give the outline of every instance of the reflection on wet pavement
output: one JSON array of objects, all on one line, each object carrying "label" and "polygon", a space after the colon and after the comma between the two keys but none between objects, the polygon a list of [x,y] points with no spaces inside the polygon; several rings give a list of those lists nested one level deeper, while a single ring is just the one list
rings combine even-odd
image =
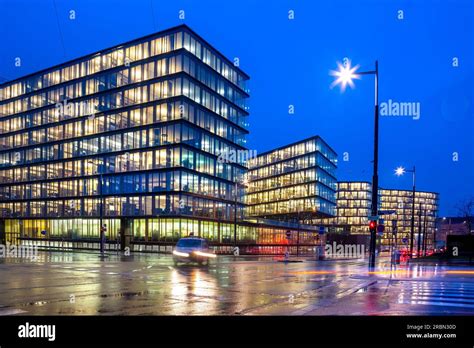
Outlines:
[{"label": "reflection on wet pavement", "polygon": [[174,266],[170,256],[161,254],[136,254],[127,257],[111,253],[103,261],[95,253],[42,253],[38,261],[10,259],[0,261],[0,315],[46,315],[56,314],[79,315],[297,315],[416,314],[474,314],[474,272],[468,268],[418,265],[392,267],[381,261],[375,271],[369,273],[365,262],[358,260],[317,261],[306,259],[298,263],[284,263],[270,257],[218,257],[208,267],[193,265]]}]

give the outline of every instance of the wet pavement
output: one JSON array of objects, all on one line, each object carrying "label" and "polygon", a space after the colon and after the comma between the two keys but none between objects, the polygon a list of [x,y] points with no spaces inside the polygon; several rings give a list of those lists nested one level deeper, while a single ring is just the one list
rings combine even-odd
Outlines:
[{"label": "wet pavement", "polygon": [[366,261],[354,260],[315,261],[308,258],[301,258],[301,262],[285,263],[274,257],[220,256],[213,260],[209,266],[187,265],[174,266],[171,255],[157,254],[135,254],[131,256],[123,256],[112,253],[102,260],[97,253],[76,252],[72,253],[42,252],[36,261],[20,259],[0,259],[0,315],[247,315],[439,315],[463,314],[474,315],[474,268],[425,265],[402,265],[392,268],[386,259],[380,259],[375,272],[368,272]]}]

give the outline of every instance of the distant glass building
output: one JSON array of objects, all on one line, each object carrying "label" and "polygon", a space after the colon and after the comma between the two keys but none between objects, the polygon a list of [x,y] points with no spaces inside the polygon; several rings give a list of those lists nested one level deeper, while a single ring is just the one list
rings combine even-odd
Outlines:
[{"label": "distant glass building", "polygon": [[[371,197],[372,187],[371,183],[356,181],[352,182],[338,182],[336,217],[332,218],[320,219],[312,223],[326,225],[330,232],[349,235],[365,235],[369,239],[369,217],[371,213]],[[411,225],[413,194],[411,190],[384,189],[379,187],[379,216],[384,220],[385,230],[382,234],[378,234],[379,245],[383,246],[396,245],[401,249],[409,246],[411,235]],[[433,248],[435,240],[436,222],[439,204],[439,194],[432,192],[415,191],[415,212],[414,249],[418,244],[418,235],[420,235],[420,243],[425,243],[428,249]],[[397,231],[396,235],[392,234],[395,229]]]},{"label": "distant glass building", "polygon": [[327,217],[335,215],[336,199],[336,177],[337,155],[318,135],[310,138],[263,153],[249,161],[249,172],[248,176],[249,184],[246,197],[247,209],[246,216],[256,216],[274,219],[305,221],[317,217]]},{"label": "distant glass building", "polygon": [[[395,237],[392,233],[394,226],[397,230],[396,244],[400,247],[406,247],[410,242],[413,194],[412,190],[385,189],[379,189],[379,194],[381,198],[379,209],[386,212],[395,211],[394,213],[384,215],[386,230],[382,237],[382,244],[389,245],[395,242]],[[418,242],[420,242],[420,246],[426,246],[427,250],[434,248],[436,228],[436,220],[439,208],[439,194],[433,192],[415,191],[414,248],[415,252],[418,247]],[[405,237],[409,241],[406,243],[402,242]]]},{"label": "distant glass building", "polygon": [[371,207],[372,187],[370,183],[366,182],[338,182],[336,216],[336,221],[337,229],[351,234],[369,234],[368,217],[371,213],[370,207]]}]

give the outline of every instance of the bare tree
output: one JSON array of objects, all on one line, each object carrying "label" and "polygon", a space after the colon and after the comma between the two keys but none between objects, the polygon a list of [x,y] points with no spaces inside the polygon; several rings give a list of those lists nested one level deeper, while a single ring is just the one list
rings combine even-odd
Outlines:
[{"label": "bare tree", "polygon": [[468,231],[468,233],[471,233],[472,227],[472,219],[474,216],[474,197],[470,197],[470,198],[464,200],[460,202],[457,208],[458,208],[458,213],[459,213],[461,217],[465,218],[466,223]]}]

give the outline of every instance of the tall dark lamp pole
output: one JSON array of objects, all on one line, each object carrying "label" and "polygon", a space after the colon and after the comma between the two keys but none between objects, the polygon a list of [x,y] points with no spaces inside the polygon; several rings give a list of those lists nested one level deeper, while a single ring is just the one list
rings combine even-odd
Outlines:
[{"label": "tall dark lamp pole", "polygon": [[[375,75],[375,88],[374,123],[374,152],[373,169],[372,192],[372,207],[371,212],[372,216],[378,216],[378,147],[379,127],[378,86],[378,60],[375,63],[375,71],[370,73],[372,73]],[[375,268],[375,261],[376,239],[376,228],[370,230],[370,253],[369,266],[371,269]]]},{"label": "tall dark lamp pole", "polygon": [[415,209],[416,187],[416,169],[414,165],[412,170],[408,170],[401,166],[396,169],[395,170],[395,175],[400,176],[407,172],[412,173],[412,182],[413,180],[412,189],[412,207],[411,222],[410,243],[410,258],[412,258],[413,254],[414,239],[415,219]]},{"label": "tall dark lamp pole", "polygon": [[234,194],[234,200],[235,198],[234,205],[234,239],[233,244],[235,248],[237,244],[237,212],[238,190],[238,183],[237,179],[235,183]]},{"label": "tall dark lamp pole", "polygon": [[421,236],[422,234],[422,205],[420,202],[419,207],[419,211],[418,215],[419,219],[418,220],[418,225],[419,223],[418,229],[417,254],[417,258],[419,258],[420,257],[422,240]]},{"label": "tall dark lamp pole", "polygon": [[100,248],[100,252],[103,257],[105,250],[106,235],[105,237],[106,230],[106,226],[103,224],[104,208],[104,201],[103,188],[104,184],[103,179],[103,174],[101,170],[99,176],[100,188],[100,192],[99,190],[100,198]]},{"label": "tall dark lamp pole", "polygon": [[370,223],[369,269],[375,268],[376,235],[378,215],[378,167],[379,125],[378,84],[379,77],[378,62],[376,59],[375,64],[375,70],[360,72],[355,73],[359,66],[351,67],[349,60],[343,65],[338,63],[339,71],[331,71],[331,75],[337,77],[331,86],[340,85],[342,90],[344,91],[347,85],[354,87],[353,79],[360,79],[360,75],[374,75],[374,85],[375,89],[374,100],[374,149],[373,168],[372,191],[372,200],[371,205],[372,223]]},{"label": "tall dark lamp pole", "polygon": [[[104,202],[103,187],[104,186],[103,179],[103,173],[102,168],[99,167],[97,171],[99,175],[98,189],[100,206],[99,213],[99,221],[100,227],[99,232],[100,244],[100,252],[101,256],[103,256],[105,251],[105,239],[106,226],[103,225],[104,206]],[[88,163],[94,165],[94,162],[91,160],[89,160]]]}]

